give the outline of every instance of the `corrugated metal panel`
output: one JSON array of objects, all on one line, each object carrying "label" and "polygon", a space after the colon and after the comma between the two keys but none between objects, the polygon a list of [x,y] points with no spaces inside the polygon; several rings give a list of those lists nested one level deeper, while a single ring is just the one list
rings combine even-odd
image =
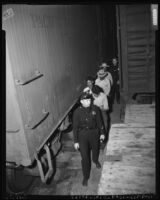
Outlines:
[{"label": "corrugated metal panel", "polygon": [[[34,151],[40,148],[46,141],[66,114],[81,92],[84,82],[86,76],[95,74],[98,61],[98,51],[96,37],[97,39],[96,18],[93,6],[89,6],[69,5],[65,6],[59,5],[50,6],[24,5],[7,5],[3,7],[3,27],[6,32],[6,39],[7,41],[13,76],[15,84],[18,102],[20,108],[24,129],[30,157],[33,159]],[[4,14],[8,12],[8,16]]]},{"label": "corrugated metal panel", "polygon": [[123,87],[129,94],[133,94],[135,92],[155,92],[155,54],[154,50],[155,44],[155,38],[153,30],[152,31],[151,27],[150,4],[145,4],[143,5],[127,5],[119,6],[120,19],[121,43],[121,48],[119,53],[122,55],[121,59],[122,59],[121,63],[123,78]]}]

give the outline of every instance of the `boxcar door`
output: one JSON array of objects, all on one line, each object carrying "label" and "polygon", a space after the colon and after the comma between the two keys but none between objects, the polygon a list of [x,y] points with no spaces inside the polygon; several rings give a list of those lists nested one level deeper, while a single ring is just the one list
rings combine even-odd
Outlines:
[{"label": "boxcar door", "polygon": [[151,9],[149,4],[142,4],[136,5],[123,5],[117,6],[117,30],[119,49],[119,55],[121,70],[121,87],[125,89],[125,91],[132,95],[135,92],[155,92],[155,54],[154,50],[155,46],[155,34],[152,29],[151,22]]}]

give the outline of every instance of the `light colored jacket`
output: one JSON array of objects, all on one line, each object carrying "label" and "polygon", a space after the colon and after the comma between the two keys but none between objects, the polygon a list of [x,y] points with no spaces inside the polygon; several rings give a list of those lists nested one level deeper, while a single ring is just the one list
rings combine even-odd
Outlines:
[{"label": "light colored jacket", "polygon": [[96,85],[100,86],[104,91],[104,93],[108,96],[110,92],[111,88],[111,84],[108,78],[106,76],[105,79],[101,80],[98,78],[96,79],[95,84]]},{"label": "light colored jacket", "polygon": [[107,67],[108,69],[107,65],[105,68],[104,66],[104,72],[105,70],[107,72],[107,76],[106,76],[110,81],[112,87],[113,84],[113,79],[112,74],[108,71]]},{"label": "light colored jacket", "polygon": [[108,78],[110,81],[111,85],[113,85],[113,80],[112,76],[110,72],[106,72],[109,74],[105,77]]},{"label": "light colored jacket", "polygon": [[98,97],[94,97],[94,99],[93,104],[97,106],[102,110],[108,110],[109,109],[108,104],[108,100],[105,94],[101,92]]}]

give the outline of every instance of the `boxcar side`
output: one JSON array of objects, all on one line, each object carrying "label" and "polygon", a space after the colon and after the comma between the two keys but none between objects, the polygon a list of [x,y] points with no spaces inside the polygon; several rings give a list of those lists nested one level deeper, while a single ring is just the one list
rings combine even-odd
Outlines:
[{"label": "boxcar side", "polygon": [[85,76],[95,74],[98,61],[97,29],[95,25],[97,21],[95,13],[95,8],[91,6],[68,5],[64,6],[60,5],[13,5],[3,5],[3,29],[6,33],[7,65],[7,102],[7,116],[10,116],[7,120],[8,127],[6,131],[7,145],[7,150],[6,154],[8,162],[14,162],[26,166],[31,164],[34,159],[34,154],[41,149],[48,139],[54,132],[76,101],[84,85]]}]

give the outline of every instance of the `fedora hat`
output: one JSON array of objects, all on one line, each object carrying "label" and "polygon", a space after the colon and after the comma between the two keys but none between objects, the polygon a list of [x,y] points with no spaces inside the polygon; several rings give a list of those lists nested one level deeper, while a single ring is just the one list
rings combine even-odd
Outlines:
[{"label": "fedora hat", "polygon": [[101,66],[104,67],[108,67],[110,66],[106,63],[102,63]]},{"label": "fedora hat", "polygon": [[107,74],[106,70],[105,72],[104,69],[100,69],[97,73],[98,77],[102,78],[106,76]]},{"label": "fedora hat", "polygon": [[99,67],[100,68],[108,68],[110,66],[106,63],[102,63]]},{"label": "fedora hat", "polygon": [[88,99],[92,99],[92,95],[85,92],[83,92],[80,97],[80,100]]}]

